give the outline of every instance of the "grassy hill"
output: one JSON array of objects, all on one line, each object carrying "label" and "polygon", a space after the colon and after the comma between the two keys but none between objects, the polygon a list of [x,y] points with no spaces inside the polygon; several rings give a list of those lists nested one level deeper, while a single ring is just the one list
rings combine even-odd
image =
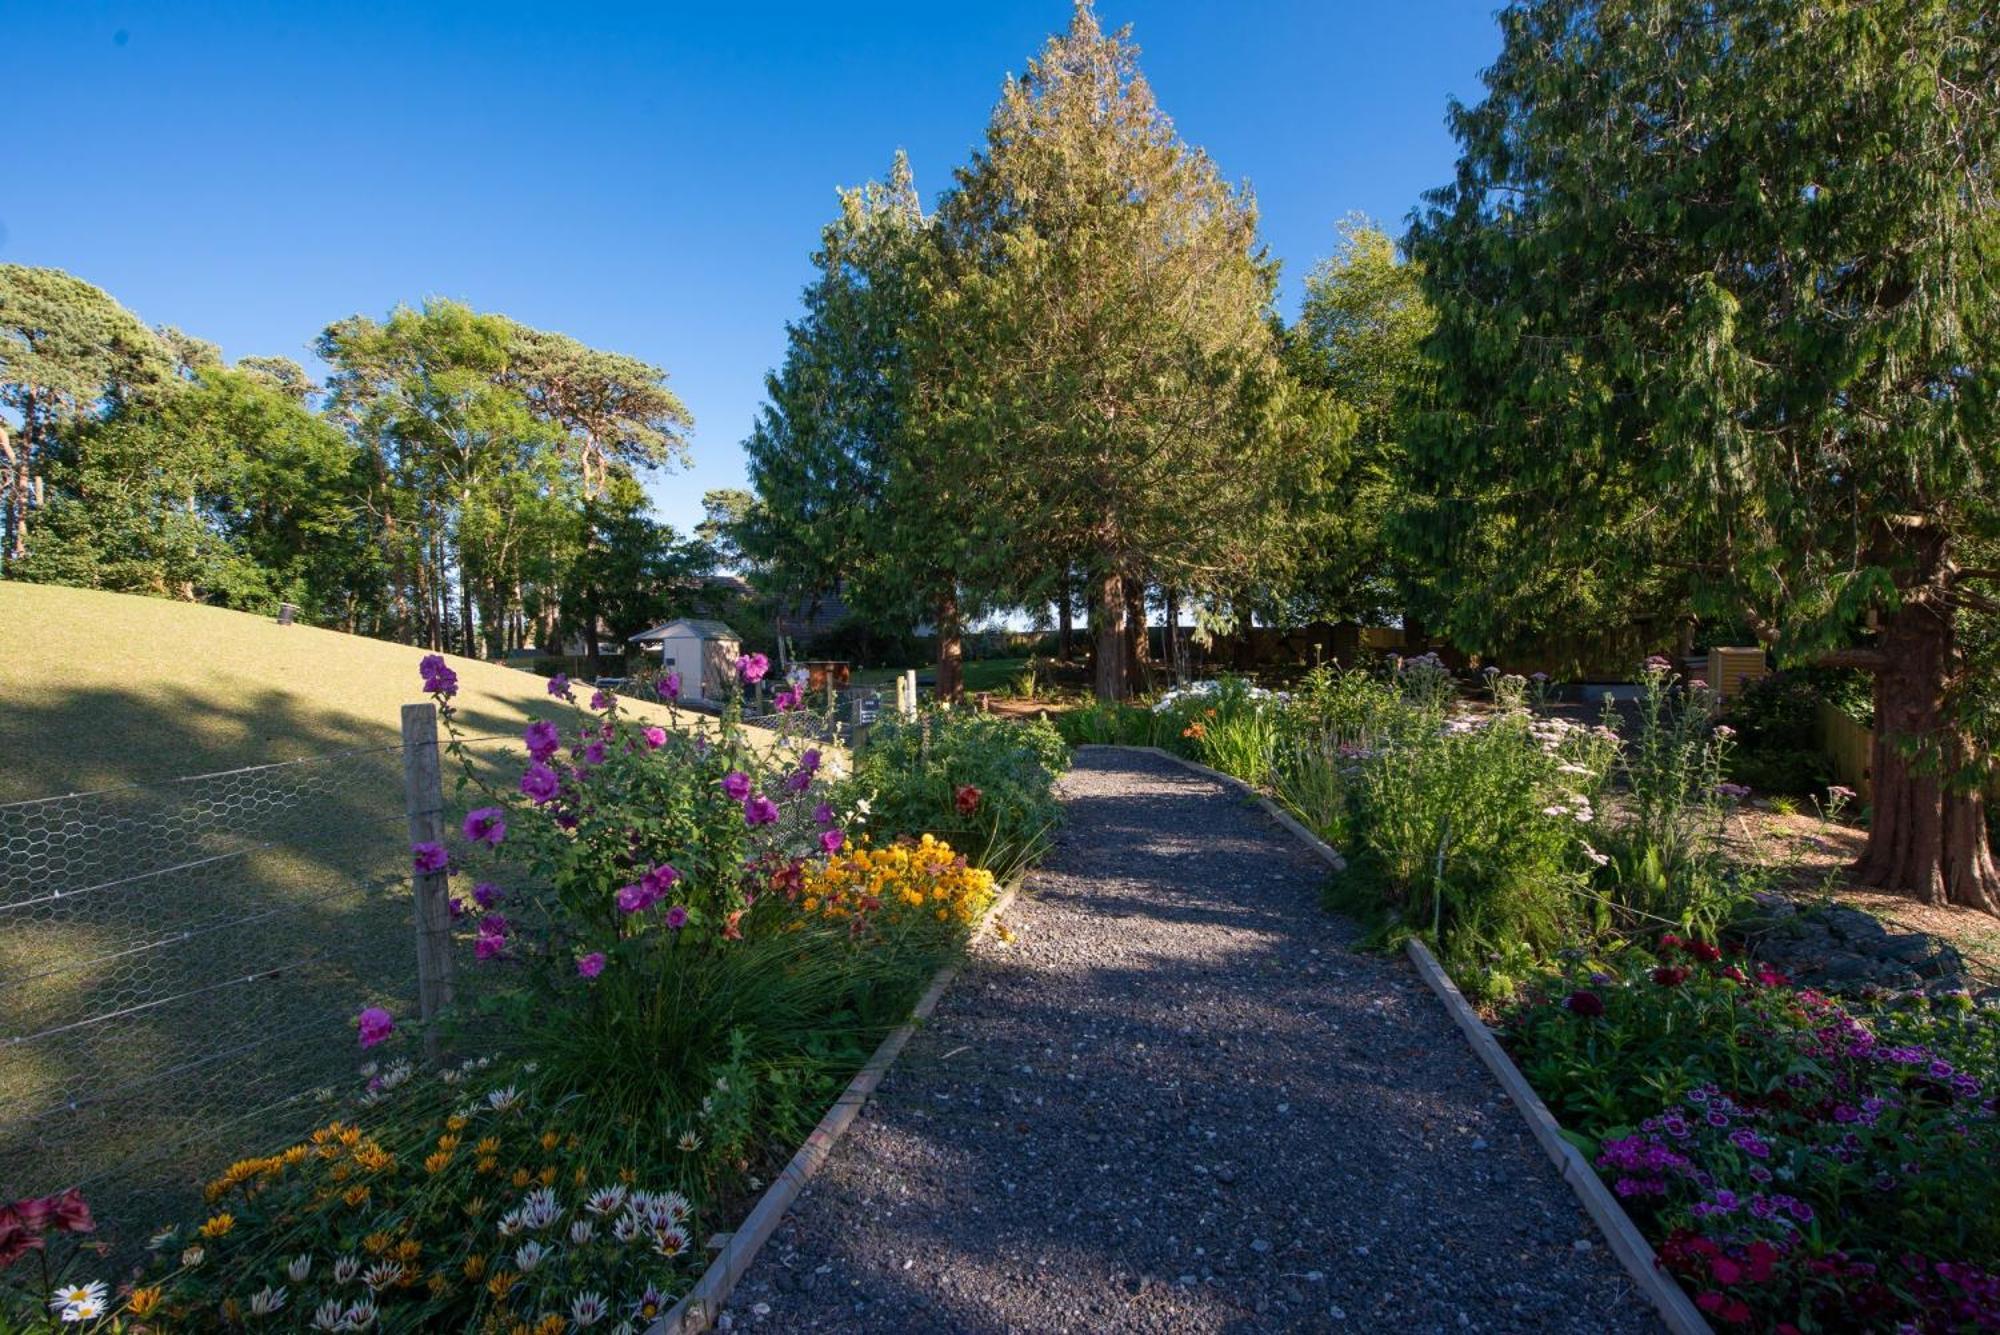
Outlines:
[{"label": "grassy hill", "polygon": [[[282,627],[266,617],[159,599],[49,586],[0,583],[0,802],[287,760],[397,740],[400,705],[424,699],[417,665],[425,650],[304,626]],[[542,678],[513,668],[448,656],[461,681],[460,721],[470,732],[518,734],[531,718],[557,714]],[[658,706],[633,705],[635,713],[666,716]]]}]

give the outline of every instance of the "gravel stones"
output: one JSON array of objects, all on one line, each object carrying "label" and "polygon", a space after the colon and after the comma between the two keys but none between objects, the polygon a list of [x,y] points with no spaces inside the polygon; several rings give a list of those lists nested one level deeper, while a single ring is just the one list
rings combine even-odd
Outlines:
[{"label": "gravel stones", "polygon": [[1352,928],[1318,907],[1327,868],[1240,796],[1157,755],[1087,747],[1062,783],[1067,825],[1008,917],[1013,943],[985,942],[739,1285],[725,1318],[733,1329],[928,1332],[1415,1330],[1623,1331],[1658,1327],[1574,1198],[1430,993],[1400,959],[1352,953]]}]

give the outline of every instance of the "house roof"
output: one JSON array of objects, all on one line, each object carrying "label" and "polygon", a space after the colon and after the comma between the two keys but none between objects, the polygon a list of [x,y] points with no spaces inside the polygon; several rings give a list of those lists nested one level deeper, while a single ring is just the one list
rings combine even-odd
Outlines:
[{"label": "house roof", "polygon": [[714,639],[740,640],[739,636],[723,622],[711,619],[681,618],[631,636],[630,642],[652,643],[671,637],[692,637],[705,640]]}]

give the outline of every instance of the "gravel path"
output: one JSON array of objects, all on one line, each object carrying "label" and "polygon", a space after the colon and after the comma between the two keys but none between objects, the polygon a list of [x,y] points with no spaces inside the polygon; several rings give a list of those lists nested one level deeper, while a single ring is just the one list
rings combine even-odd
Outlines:
[{"label": "gravel path", "polygon": [[1438,1002],[1400,959],[1352,953],[1353,928],[1318,908],[1326,867],[1260,812],[1220,785],[1147,753],[1086,748],[1062,784],[1068,824],[1008,917],[1017,939],[984,944],[745,1277],[722,1320],[737,1330],[911,1332],[1442,1330],[1624,1331],[1658,1329],[1655,1319]]}]

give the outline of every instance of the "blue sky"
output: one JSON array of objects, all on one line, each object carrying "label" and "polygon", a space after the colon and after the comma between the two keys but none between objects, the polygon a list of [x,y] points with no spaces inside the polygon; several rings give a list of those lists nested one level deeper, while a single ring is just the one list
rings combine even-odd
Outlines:
[{"label": "blue sky", "polygon": [[[838,188],[882,174],[895,148],[907,148],[928,200],[977,142],[1001,81],[1068,20],[1068,0],[903,4],[217,4],[0,1],[12,154],[0,181],[0,261],[61,267],[104,287],[149,323],[170,323],[220,343],[229,358],[256,353],[298,356],[330,319],[445,295],[661,364],[695,415],[694,468],[652,485],[663,515],[684,530],[699,517],[702,490],[743,483],[740,450]],[[1106,26],[1131,23],[1148,79],[1182,134],[1257,193],[1266,241],[1285,266],[1284,309],[1294,313],[1302,275],[1332,247],[1335,221],[1357,209],[1399,228],[1422,191],[1448,180],[1455,156],[1443,119],[1448,95],[1471,99],[1499,44],[1490,0],[1103,1]]]}]

